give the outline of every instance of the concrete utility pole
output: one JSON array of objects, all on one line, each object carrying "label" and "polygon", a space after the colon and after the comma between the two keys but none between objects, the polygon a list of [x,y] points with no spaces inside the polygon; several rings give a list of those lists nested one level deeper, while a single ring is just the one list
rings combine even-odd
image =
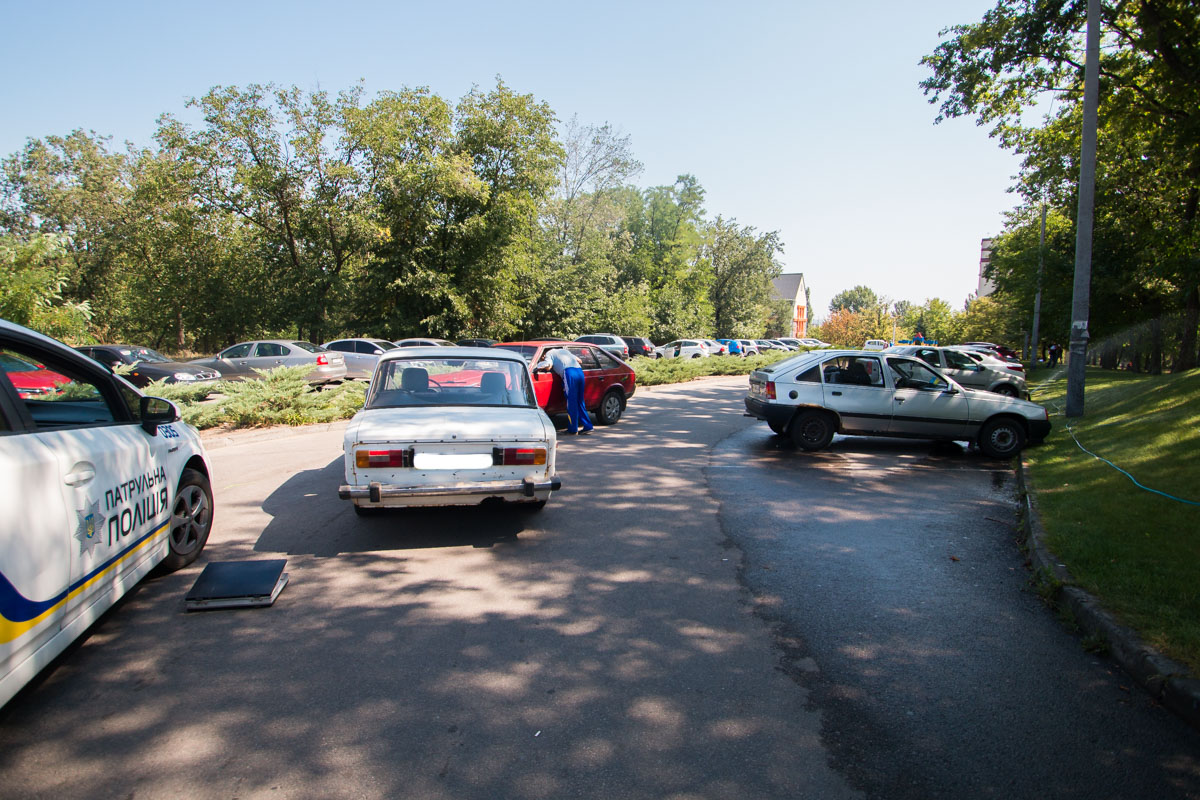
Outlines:
[{"label": "concrete utility pole", "polygon": [[1036,292],[1031,334],[1032,344],[1033,364],[1037,364],[1037,356],[1040,339],[1040,311],[1042,299],[1042,285],[1044,265],[1046,222],[1047,209],[1043,199],[1041,211],[1041,224],[1039,244],[1039,254]]},{"label": "concrete utility pole", "polygon": [[1068,382],[1066,404],[1066,417],[1082,417],[1084,410],[1084,392],[1090,298],[1090,285],[1098,116],[1099,16],[1100,0],[1088,0],[1085,77],[1080,176],[1078,195],[1076,251],[1068,371]]}]

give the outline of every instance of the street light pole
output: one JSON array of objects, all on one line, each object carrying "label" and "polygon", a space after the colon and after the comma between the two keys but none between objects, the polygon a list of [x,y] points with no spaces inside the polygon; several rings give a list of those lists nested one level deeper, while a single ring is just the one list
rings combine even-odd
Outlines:
[{"label": "street light pole", "polygon": [[1078,417],[1083,415],[1090,298],[1090,285],[1098,118],[1099,0],[1088,0],[1084,97],[1080,176],[1078,195],[1076,250],[1066,405],[1066,417]]}]

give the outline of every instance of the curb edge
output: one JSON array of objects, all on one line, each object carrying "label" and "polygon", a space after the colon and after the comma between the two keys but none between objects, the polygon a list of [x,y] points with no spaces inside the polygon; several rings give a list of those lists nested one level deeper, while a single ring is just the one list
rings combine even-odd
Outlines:
[{"label": "curb edge", "polygon": [[1034,571],[1047,571],[1063,584],[1053,601],[1069,610],[1085,634],[1102,638],[1109,646],[1111,657],[1159,703],[1181,718],[1194,729],[1200,730],[1200,679],[1191,677],[1186,667],[1163,655],[1145,642],[1131,629],[1121,624],[1108,612],[1103,609],[1098,599],[1075,585],[1071,575],[1044,544],[1045,532],[1041,525],[1032,493],[1027,485],[1024,459],[1018,459],[1016,473],[1021,506],[1019,522]]}]

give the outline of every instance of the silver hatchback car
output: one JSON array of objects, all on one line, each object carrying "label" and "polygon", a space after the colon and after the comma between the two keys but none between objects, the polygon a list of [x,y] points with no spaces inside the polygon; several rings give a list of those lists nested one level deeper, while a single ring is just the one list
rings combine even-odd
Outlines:
[{"label": "silver hatchback car", "polygon": [[1028,399],[1029,394],[1022,367],[1018,364],[1008,367],[1000,363],[976,360],[966,353],[951,347],[909,346],[895,346],[884,351],[915,357],[928,363],[961,385],[971,388],[981,389],[1008,396]]},{"label": "silver hatchback car", "polygon": [[1026,400],[965,388],[922,361],[899,353],[856,351],[810,351],[752,372],[744,405],[748,415],[764,420],[775,433],[790,436],[797,446],[810,451],[827,447],[836,434],[974,441],[985,455],[1002,460],[1016,456],[1028,442],[1040,442],[1048,435],[1051,425],[1046,408]]}]

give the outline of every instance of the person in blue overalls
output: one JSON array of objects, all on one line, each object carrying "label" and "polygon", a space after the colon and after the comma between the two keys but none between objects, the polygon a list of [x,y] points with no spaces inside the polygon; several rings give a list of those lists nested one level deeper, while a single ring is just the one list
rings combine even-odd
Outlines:
[{"label": "person in blue overalls", "polygon": [[585,382],[584,374],[579,360],[565,348],[552,349],[538,366],[543,367],[547,366],[562,379],[569,421],[567,434],[590,433],[594,427],[586,409],[584,396]]}]

